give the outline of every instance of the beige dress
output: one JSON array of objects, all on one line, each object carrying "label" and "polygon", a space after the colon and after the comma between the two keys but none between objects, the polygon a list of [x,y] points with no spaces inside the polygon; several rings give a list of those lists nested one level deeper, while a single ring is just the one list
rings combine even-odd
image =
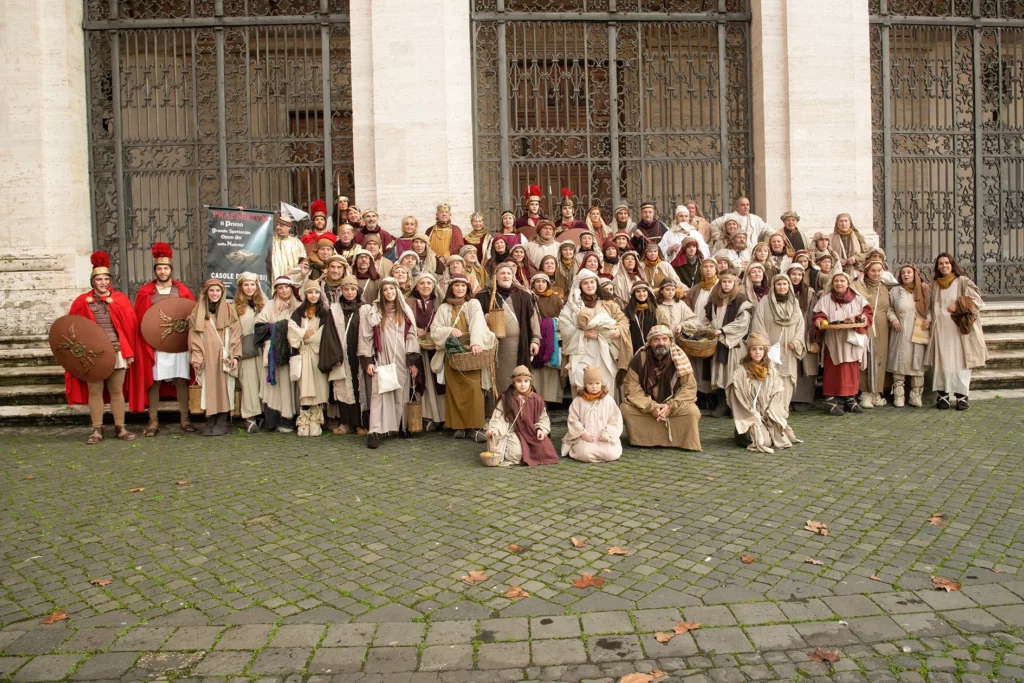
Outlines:
[{"label": "beige dress", "polygon": [[[789,408],[797,383],[800,368],[806,352],[805,342],[806,332],[804,313],[800,310],[798,300],[795,307],[796,325],[782,325],[777,322],[771,311],[769,298],[775,295],[771,291],[759,303],[753,315],[750,329],[751,333],[758,332],[767,338],[771,344],[779,344],[781,364],[776,367],[782,388],[781,413],[784,417],[789,417]],[[791,342],[795,348],[789,348]]]},{"label": "beige dress", "polygon": [[[253,357],[240,360],[238,368],[238,382],[241,393],[241,402],[240,411],[242,418],[247,419],[262,415],[261,388],[261,376],[265,373],[261,353]],[[253,334],[257,312],[251,307],[247,307],[245,311],[239,318],[242,337]]]},{"label": "beige dress", "polygon": [[[308,318],[302,317],[300,325],[290,320],[288,324],[288,340],[290,345],[300,356],[302,369],[297,385],[300,406],[316,406],[326,404],[329,398],[329,387],[328,376],[319,370],[318,365],[323,328],[318,317]],[[304,336],[309,329],[315,329],[314,334],[308,338]]]},{"label": "beige dress", "polygon": [[732,410],[736,433],[746,435],[752,440],[746,449],[754,452],[773,453],[775,449],[789,448],[798,440],[787,422],[788,406],[786,402],[784,386],[788,383],[778,373],[774,367],[770,367],[767,377],[762,381],[753,380],[746,367],[741,366],[737,368],[735,376],[728,389],[729,406]]},{"label": "beige dress", "polygon": [[711,384],[716,388],[727,389],[745,352],[743,342],[749,333],[751,320],[754,308],[750,301],[744,301],[740,305],[735,319],[727,325],[723,325],[728,306],[712,307],[712,326],[717,330],[721,330],[720,342],[729,348],[728,357],[724,362],[717,359],[717,350],[716,356],[712,357],[711,370]]},{"label": "beige dress", "polygon": [[[270,384],[266,378],[266,372],[261,375],[260,397],[265,405],[272,410],[279,412],[284,419],[292,419],[297,413],[296,383],[291,381],[288,365],[276,368],[276,384]],[[292,300],[285,309],[279,310],[277,300],[270,300],[256,317],[255,323],[275,323],[279,321],[287,321],[298,302]],[[263,367],[267,368],[269,361],[269,354],[273,352],[271,348],[271,341],[269,340],[264,344],[261,354]]]},{"label": "beige dress", "polygon": [[[909,292],[898,284],[889,291],[890,303],[888,314],[888,324],[892,326],[894,322],[899,321],[901,326],[899,330],[891,327],[887,363],[887,370],[894,375],[903,375],[909,377],[923,377],[925,370],[924,362],[928,344],[914,344],[912,340],[915,320],[918,316],[916,310],[913,292]],[[931,317],[930,311],[926,319],[930,321]]]},{"label": "beige dress", "polygon": [[944,394],[950,393],[968,396],[973,368],[982,367],[987,361],[987,353],[980,319],[974,323],[972,331],[966,335],[962,335],[948,311],[948,307],[954,304],[959,296],[969,296],[980,311],[985,306],[977,287],[967,276],[960,276],[948,289],[943,289],[936,283],[932,284],[931,301],[932,329],[931,340],[926,355],[926,365],[933,368],[933,390]]},{"label": "beige dress", "polygon": [[[221,413],[230,413],[234,407],[234,395],[236,378],[223,369],[224,358],[241,358],[241,338],[239,322],[233,308],[229,308],[230,313],[229,322],[223,329],[216,329],[215,320],[206,312],[203,330],[189,329],[190,362],[193,366],[203,364],[203,371],[197,374],[197,380],[202,386],[201,406],[208,417]],[[229,306],[228,301],[223,301],[221,306]],[[225,355],[225,344],[228,350]]]},{"label": "beige dress", "polygon": [[873,286],[863,280],[856,280],[853,285],[856,292],[863,296],[872,310],[873,316],[872,325],[868,328],[867,367],[861,371],[860,392],[879,393],[884,392],[889,343],[889,326],[888,317],[890,305],[889,289],[881,282]]},{"label": "beige dress", "polygon": [[[622,414],[612,395],[608,394],[595,401],[587,401],[581,395],[575,398],[569,408],[566,433],[562,440],[561,454],[582,462],[592,463],[618,460],[622,454],[621,436],[624,428]],[[591,434],[595,439],[592,443],[585,441],[581,438],[583,434]]]},{"label": "beige dress", "polygon": [[[410,386],[411,378],[408,365],[408,354],[419,354],[415,323],[410,322],[407,326],[401,315],[396,312],[394,319],[383,319],[377,305],[365,305],[360,310],[360,320],[358,354],[360,358],[371,358],[374,365],[395,364],[400,387],[393,391],[381,394],[378,388],[378,377],[376,373],[370,379],[370,408],[369,433],[384,434],[396,432],[405,426],[407,404],[410,398]],[[374,330],[378,326],[381,348],[379,352],[374,346]]]}]

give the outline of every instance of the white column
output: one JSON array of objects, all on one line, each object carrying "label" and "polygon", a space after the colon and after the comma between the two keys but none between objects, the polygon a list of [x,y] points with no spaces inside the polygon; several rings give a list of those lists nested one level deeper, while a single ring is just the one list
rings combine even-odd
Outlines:
[{"label": "white column", "polygon": [[859,230],[876,243],[872,229],[872,147],[868,3],[863,0],[753,0],[751,32],[756,209],[772,226],[781,227],[780,214],[793,209],[801,215],[800,227],[806,232],[831,231],[837,213],[849,212]]},{"label": "white column", "polygon": [[433,225],[435,206],[442,201],[452,203],[454,223],[468,229],[468,215],[474,208],[472,98],[469,3],[443,0],[352,0],[350,7],[352,59],[354,151],[356,184],[355,203],[362,209],[376,208],[383,226],[398,233],[402,216],[415,214],[423,228]]},{"label": "white column", "polygon": [[7,0],[0,4],[0,33],[4,47],[0,67],[0,215],[0,242],[3,246],[0,271],[0,337],[44,334],[53,320],[66,312],[71,300],[88,286],[89,265],[88,256],[92,248],[87,139],[87,112],[84,57],[83,6],[82,0]]}]

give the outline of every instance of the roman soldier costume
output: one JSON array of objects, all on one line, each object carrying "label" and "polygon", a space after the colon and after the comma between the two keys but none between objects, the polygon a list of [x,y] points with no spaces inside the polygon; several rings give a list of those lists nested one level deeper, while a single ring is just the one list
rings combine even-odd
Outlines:
[{"label": "roman soldier costume", "polygon": [[136,437],[125,429],[126,396],[129,410],[140,411],[146,408],[144,382],[140,374],[130,368],[136,357],[138,340],[138,322],[131,301],[122,293],[109,289],[102,293],[96,291],[96,277],[103,275],[110,276],[110,259],[107,253],[98,250],[91,255],[92,269],[90,279],[93,288],[75,299],[68,313],[88,318],[99,326],[113,345],[116,355],[114,370],[110,376],[101,381],[87,383],[65,372],[66,395],[69,405],[88,405],[93,431],[85,443],[94,444],[103,440],[103,424],[104,404],[109,402],[114,420],[117,438],[128,441]]},{"label": "roman soldier costume", "polygon": [[[326,218],[327,220],[327,210],[326,203],[320,200],[312,201],[310,208],[312,227],[310,231],[301,238],[302,244],[315,244],[324,234],[331,234],[327,227]],[[318,216],[324,220],[324,227],[321,231],[317,227],[317,220]]]},{"label": "roman soldier costume", "polygon": [[319,236],[316,242],[314,249],[309,255],[310,270],[309,279],[314,280],[320,279],[327,268],[327,260],[321,259],[319,254],[320,248],[329,247],[332,254],[336,253],[335,250],[337,239],[332,233],[324,233]]},{"label": "roman soldier costume", "polygon": [[539,222],[546,219],[543,213],[538,206],[537,215],[532,215],[529,210],[529,203],[532,201],[542,202],[540,185],[531,185],[527,187],[523,197],[527,212],[516,220],[516,227],[520,229],[529,225],[536,228]]},{"label": "roman soldier costume", "polygon": [[[181,428],[188,433],[196,431],[189,418],[188,397],[188,387],[191,371],[187,352],[171,353],[155,350],[139,333],[138,338],[138,348],[132,374],[140,377],[143,383],[149,414],[149,423],[143,433],[144,437],[153,437],[159,432],[158,407],[161,395],[177,398]],[[155,304],[167,298],[182,298],[194,301],[195,297],[184,283],[167,277],[166,281],[156,278],[143,286],[136,295],[134,306],[135,314],[140,324],[147,311]],[[154,261],[154,271],[161,265],[172,268],[173,250],[167,243],[159,242],[152,246],[151,251]]]},{"label": "roman soldier costume", "polygon": [[[556,231],[556,236],[565,230],[574,229],[580,229],[589,230],[588,224],[583,220],[577,220],[575,217],[576,200],[571,190],[564,188],[561,191],[560,210],[562,215],[555,221]],[[566,218],[563,211],[567,208],[573,212],[572,218]]]}]

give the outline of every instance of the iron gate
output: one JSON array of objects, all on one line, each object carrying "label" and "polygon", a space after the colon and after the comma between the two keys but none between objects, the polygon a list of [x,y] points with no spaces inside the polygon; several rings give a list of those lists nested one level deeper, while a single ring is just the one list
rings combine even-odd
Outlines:
[{"label": "iron gate", "polygon": [[501,209],[519,209],[523,189],[532,183],[542,186],[547,216],[557,216],[560,188],[573,189],[583,206],[602,205],[606,211],[628,197],[634,207],[642,200],[655,201],[663,218],[671,216],[675,206],[692,196],[707,216],[719,216],[737,197],[750,194],[751,162],[749,79],[749,12],[747,0],[472,0],[473,68],[477,207],[482,207],[488,225],[497,226]]},{"label": "iron gate", "polygon": [[1019,296],[1024,293],[1024,79],[1024,4],[1015,0],[871,0],[871,53],[874,154],[874,228],[883,238],[891,262],[916,264],[930,275],[934,257],[943,250],[953,254],[988,296]]},{"label": "iron gate", "polygon": [[110,252],[117,286],[132,293],[152,277],[151,243],[165,240],[176,249],[177,276],[193,286],[201,282],[206,251],[206,205],[223,205],[276,210],[281,200],[306,208],[311,200],[335,197],[334,190],[351,195],[353,182],[348,0],[86,0],[85,28],[93,227],[97,246]]}]

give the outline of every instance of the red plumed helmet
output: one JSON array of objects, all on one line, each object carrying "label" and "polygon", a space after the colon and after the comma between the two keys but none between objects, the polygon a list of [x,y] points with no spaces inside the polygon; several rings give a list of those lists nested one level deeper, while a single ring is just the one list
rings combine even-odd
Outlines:
[{"label": "red plumed helmet", "polygon": [[151,248],[151,254],[154,259],[166,258],[170,259],[173,255],[173,251],[170,245],[164,242],[156,242]]},{"label": "red plumed helmet", "polygon": [[562,197],[572,197],[573,195],[572,191],[567,188],[562,188],[561,193]]},{"label": "red plumed helmet", "polygon": [[325,202],[321,200],[316,200],[311,203],[310,213],[312,217],[313,216],[321,215],[325,217],[327,216],[327,207]]},{"label": "red plumed helmet", "polygon": [[540,186],[534,184],[526,187],[524,191],[524,199],[529,200],[535,198],[539,200],[541,196],[541,190]]},{"label": "red plumed helmet", "polygon": [[95,251],[90,258],[91,264],[94,269],[101,268],[105,268],[109,269],[110,265],[110,257],[105,251]]}]

